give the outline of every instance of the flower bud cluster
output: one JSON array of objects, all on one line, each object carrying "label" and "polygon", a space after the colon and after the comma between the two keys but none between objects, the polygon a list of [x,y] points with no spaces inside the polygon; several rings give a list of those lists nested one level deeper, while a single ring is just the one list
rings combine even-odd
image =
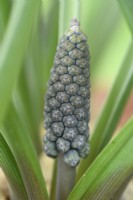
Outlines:
[{"label": "flower bud cluster", "polygon": [[48,90],[46,94],[44,114],[45,119],[44,122],[44,126],[46,130],[46,135],[44,138],[44,142],[45,144],[44,149],[47,155],[51,157],[56,157],[60,153],[64,154],[64,162],[73,167],[77,166],[81,158],[85,158],[88,154],[89,150],[88,140],[89,136],[89,128],[88,126],[90,114],[89,110],[90,100],[90,83],[89,79],[90,75],[89,70],[89,59],[90,59],[86,36],[82,32],[79,28],[79,23],[75,23],[73,22],[71,27],[63,36],[60,40],[55,57],[53,67],[51,71],[51,75],[50,80],[48,84]]}]

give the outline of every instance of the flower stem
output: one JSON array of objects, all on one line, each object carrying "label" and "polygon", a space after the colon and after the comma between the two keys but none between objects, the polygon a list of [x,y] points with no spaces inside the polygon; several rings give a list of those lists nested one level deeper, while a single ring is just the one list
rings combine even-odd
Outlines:
[{"label": "flower stem", "polygon": [[57,175],[57,179],[56,198],[58,200],[66,200],[70,193],[74,185],[75,181],[76,169],[75,167],[71,167],[66,164],[63,160],[63,156],[61,153],[58,157]]}]

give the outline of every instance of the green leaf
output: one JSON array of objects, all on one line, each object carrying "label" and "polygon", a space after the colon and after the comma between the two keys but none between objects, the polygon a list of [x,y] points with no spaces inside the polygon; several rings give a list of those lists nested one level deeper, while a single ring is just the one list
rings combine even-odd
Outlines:
[{"label": "green leaf", "polygon": [[0,0],[0,28],[1,26],[0,31],[0,44],[2,39],[4,35],[4,34],[7,24],[11,8],[11,1],[9,0],[5,0],[7,1]]},{"label": "green leaf", "polygon": [[56,186],[57,172],[57,158],[54,163],[53,169],[52,180],[51,185],[50,196],[50,200],[55,200],[56,194]]},{"label": "green leaf", "polygon": [[[17,103],[18,109],[19,107],[19,113],[20,111],[22,116],[23,114],[23,121],[24,121],[26,128],[27,126],[27,131],[31,138],[37,153],[39,155],[42,150],[41,145],[39,130],[39,127],[40,123],[38,121],[36,122],[35,123],[33,119],[35,114],[33,115],[32,111],[31,104],[33,104],[32,98],[31,100],[29,97],[29,93],[32,91],[29,91],[29,89],[26,84],[27,84],[26,80],[26,76],[24,76],[24,70],[21,74],[21,78],[19,80],[19,85],[18,89],[14,91],[13,96],[13,97]],[[35,92],[34,95],[37,95]],[[36,104],[33,106],[37,106]]]},{"label": "green leaf", "polygon": [[25,188],[21,175],[16,162],[14,157],[10,149],[1,132],[0,133],[0,165],[7,178],[14,193],[17,198],[17,199],[21,199],[28,200],[27,194]]},{"label": "green leaf", "polygon": [[127,179],[133,175],[133,159],[132,155],[133,149],[133,117],[120,132],[104,149],[95,160],[82,177],[76,185],[73,190],[68,199],[69,200],[74,200],[72,199],[81,200],[96,200],[111,199],[113,196],[119,189]]},{"label": "green leaf", "polygon": [[2,124],[7,108],[11,94],[13,88],[18,78],[21,66],[21,62],[24,55],[25,50],[29,40],[33,23],[36,17],[36,15],[39,9],[40,3],[40,1],[32,0],[27,1],[23,1],[17,0],[19,1],[15,1],[12,10],[9,23],[6,32],[5,36],[3,40],[2,46],[0,54],[1,54],[0,65],[0,118],[0,124]]},{"label": "green leaf", "polygon": [[[100,73],[100,77],[102,76],[109,71],[109,75],[111,76],[111,72],[115,70],[117,65],[117,59],[112,59],[112,55],[113,56],[117,53],[118,58],[119,58],[118,53],[118,51],[120,56],[122,52],[121,50],[120,52],[120,48],[118,43],[119,50],[117,50],[116,44],[115,49],[110,47],[114,46],[111,44],[114,43],[114,36],[117,37],[117,34],[121,45],[123,44],[123,31],[121,34],[121,28],[120,24],[121,24],[119,12],[119,8],[116,2],[111,0],[105,1],[107,0],[99,0],[98,2],[96,1],[81,1],[81,26],[88,37],[89,47],[90,45],[91,65],[93,69],[92,71],[91,69],[91,79],[95,77],[96,81],[99,76],[99,72]],[[105,64],[107,58],[108,62],[108,67],[105,68]],[[114,67],[112,68],[111,64],[113,61]],[[100,80],[104,81],[106,77],[102,78]],[[112,77],[109,79],[106,80],[109,81]],[[97,32],[98,29],[98,34]],[[95,80],[94,83],[96,82]]]},{"label": "green leaf", "polygon": [[70,22],[72,18],[77,18],[79,21],[79,17],[80,5],[81,5],[79,0],[72,0],[74,1],[68,0],[60,0],[59,18],[59,39],[61,38],[64,33],[70,26]]},{"label": "green leaf", "polygon": [[[39,46],[40,48],[40,42],[38,41],[39,35],[38,31],[39,27],[38,22],[39,24],[39,19],[37,19],[37,25],[35,22],[35,27],[32,33],[32,38],[30,41],[29,49],[28,47],[26,57],[19,79],[18,83],[17,92],[15,89],[15,98],[19,99],[23,105],[23,109],[25,112],[25,119],[26,117],[25,123],[29,123],[30,133],[32,139],[38,154],[42,151],[41,146],[39,130],[40,124],[40,119],[42,116],[43,94],[42,89],[40,85],[42,85],[42,82],[40,74],[40,68],[42,68],[41,63],[42,57],[40,56],[41,52]],[[37,18],[40,18],[40,14],[39,17]]]},{"label": "green leaf", "polygon": [[127,181],[126,178],[123,184],[122,184],[113,196],[111,200],[121,200],[122,195],[124,192],[124,191],[128,185],[128,184],[131,179],[131,177],[127,177]]},{"label": "green leaf", "polygon": [[133,33],[133,1],[131,0],[118,0],[120,6],[125,16],[130,29],[131,29],[132,35]]},{"label": "green leaf", "polygon": [[5,124],[5,128],[6,132],[4,132],[4,136],[10,147],[11,151],[12,151],[18,166],[21,173],[26,190],[27,191],[28,199],[37,200],[35,199],[47,200],[48,196],[42,173],[35,149],[32,142],[28,132],[28,130],[25,123],[25,118],[24,120],[23,115],[19,109],[19,108],[16,101],[15,103],[12,102],[8,113],[6,117]]},{"label": "green leaf", "polygon": [[[42,75],[41,77],[43,81],[44,91],[46,90],[47,86],[47,82],[49,78],[50,74],[50,70],[53,64],[53,61],[55,54],[57,46],[58,38],[58,20],[59,6],[59,2],[57,1],[52,1],[48,17],[47,16],[47,21],[45,20],[45,11],[43,16],[44,20],[41,21],[43,22],[41,25],[41,33],[40,35],[42,47],[42,53],[43,51],[42,57],[44,58],[43,60]],[[48,38],[44,41],[43,37]],[[52,19],[51,17],[52,15]],[[53,34],[54,32],[54,36]]]},{"label": "green leaf", "polygon": [[109,141],[117,125],[123,110],[127,101],[133,85],[133,45],[131,44],[130,48],[129,48],[123,63],[117,75],[111,90],[109,94],[108,98],[101,114],[94,130],[90,143],[91,148],[90,149],[90,154],[87,159],[82,162],[79,168],[77,178],[80,178],[81,176],[93,161],[99,153],[105,146]]}]

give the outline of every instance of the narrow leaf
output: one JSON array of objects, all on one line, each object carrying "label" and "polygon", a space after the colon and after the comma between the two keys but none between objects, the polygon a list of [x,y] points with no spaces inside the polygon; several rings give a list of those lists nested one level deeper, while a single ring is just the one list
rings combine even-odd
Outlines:
[{"label": "narrow leaf", "polygon": [[0,115],[0,124],[1,124],[4,118],[7,108],[11,94],[13,88],[18,78],[19,73],[20,71],[22,58],[23,58],[26,47],[27,46],[31,31],[34,20],[36,17],[37,12],[39,8],[40,2],[35,0],[23,1],[17,0],[19,1],[15,1],[13,7],[10,19],[2,45],[0,55],[1,55],[0,62]]},{"label": "narrow leaf", "polygon": [[72,199],[81,200],[96,200],[111,199],[113,196],[119,189],[123,184],[123,183],[127,181],[127,178],[132,176],[133,174],[133,159],[132,155],[133,149],[133,117],[120,132],[105,148],[99,155],[82,177],[76,185],[69,197],[68,200],[74,200]]},{"label": "narrow leaf", "polygon": [[11,6],[11,1],[9,0],[5,0],[7,1],[0,0],[0,44],[2,39],[4,35],[4,34],[7,24],[10,12]]},{"label": "narrow leaf", "polygon": [[5,128],[6,132],[5,131],[4,136],[9,145],[14,156],[22,176],[26,189],[28,197],[28,199],[37,200],[35,199],[47,200],[48,196],[42,173],[35,149],[32,142],[28,132],[28,130],[26,126],[25,121],[23,118],[23,116],[17,106],[17,102],[16,101],[14,105],[12,101],[12,103],[10,106],[10,108],[6,118],[5,124]]},{"label": "narrow leaf", "polygon": [[127,177],[127,181],[126,179],[124,182],[119,188],[113,196],[111,200],[121,200],[122,195],[124,192],[124,191],[126,188],[128,184],[131,179],[131,177]]},{"label": "narrow leaf", "polygon": [[[41,33],[40,35],[42,47],[42,58],[44,55],[44,58],[42,66],[42,73],[41,79],[43,80],[42,83],[42,85],[45,87],[42,89],[46,90],[47,86],[47,82],[49,78],[50,72],[50,70],[53,64],[53,61],[55,54],[57,46],[58,38],[58,20],[59,6],[59,2],[57,1],[52,1],[52,3],[48,16],[47,21],[45,21],[45,11],[44,14],[44,20],[41,21],[43,22],[41,25]],[[44,41],[43,37],[48,38]],[[53,16],[51,19],[51,15]],[[53,38],[53,34],[54,32],[54,36]]]},{"label": "narrow leaf", "polygon": [[131,29],[132,35],[133,33],[133,1],[131,0],[118,0],[120,6],[125,16],[130,29]]},{"label": "narrow leaf", "polygon": [[[40,119],[42,115],[43,96],[43,92],[40,88],[41,83],[42,85],[40,73],[41,63],[42,58],[40,55],[41,52],[39,47],[40,47],[40,43],[37,39],[39,38],[38,27],[39,27],[38,23],[39,19],[38,20],[37,18],[37,23],[35,23],[33,32],[32,33],[32,39],[30,40],[30,44],[28,48],[27,47],[27,52],[25,62],[23,65],[23,70],[22,68],[20,76],[19,78],[17,90],[15,90],[15,100],[17,97],[17,102],[19,98],[19,103],[21,100],[21,104],[23,104],[23,110],[25,111],[26,123],[29,123],[30,133],[32,139],[38,154],[42,151],[41,146],[40,137],[39,133]],[[38,18],[41,16],[39,14]]]},{"label": "narrow leaf", "polygon": [[[30,136],[33,142],[34,146],[39,154],[41,150],[41,146],[39,142],[40,142],[40,137],[37,125],[39,126],[39,124],[37,120],[35,123],[34,119],[33,121],[35,113],[33,113],[32,106],[34,100],[32,99],[30,95],[31,91],[32,84],[31,83],[31,79],[29,82],[29,76],[28,78],[26,73],[27,73],[29,67],[28,65],[24,65],[22,70],[20,76],[17,89],[13,91],[13,97],[17,103],[19,110],[23,116],[24,122],[25,123]],[[35,91],[34,92],[35,97],[37,95]],[[35,107],[37,107],[36,103],[34,106]]]},{"label": "narrow leaf", "polygon": [[130,48],[129,48],[125,59],[117,75],[112,88],[109,94],[108,98],[101,114],[92,135],[91,142],[90,154],[87,159],[82,162],[79,169],[78,178],[82,177],[81,176],[93,161],[101,150],[102,150],[109,141],[117,125],[123,110],[127,101],[133,85],[133,45],[131,44]]},{"label": "narrow leaf", "polygon": [[50,194],[50,200],[55,200],[56,194],[56,185],[57,171],[57,160],[55,160],[53,168],[52,180]]},{"label": "narrow leaf", "polygon": [[65,30],[67,30],[69,28],[71,19],[74,18],[78,19],[79,21],[80,13],[80,0],[71,0],[73,1],[67,0],[60,0],[59,18],[59,39],[61,38]]},{"label": "narrow leaf", "polygon": [[[34,117],[31,107],[31,103],[32,105],[33,103],[32,99],[29,98],[29,94],[30,92],[28,87],[26,87],[27,85],[26,78],[23,73],[23,71],[22,70],[21,77],[19,80],[19,85],[18,89],[14,91],[13,96],[16,101],[19,108],[19,110],[23,116],[23,120],[27,128],[28,134],[29,134],[31,138],[37,153],[39,155],[42,150],[41,145],[39,130],[38,126],[39,128],[40,123],[38,122],[35,123],[33,119]],[[36,94],[37,93],[33,94],[36,95]],[[37,104],[33,105],[36,106],[36,105]],[[21,82],[21,86],[20,84]]]},{"label": "narrow leaf", "polygon": [[10,149],[1,132],[0,133],[0,165],[7,178],[14,193],[17,199],[21,199],[28,200],[27,194],[25,188],[21,175],[16,162],[14,157]]}]

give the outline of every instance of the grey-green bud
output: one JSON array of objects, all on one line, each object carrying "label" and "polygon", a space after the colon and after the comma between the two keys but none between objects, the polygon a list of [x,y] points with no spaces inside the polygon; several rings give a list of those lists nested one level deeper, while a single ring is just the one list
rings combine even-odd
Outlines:
[{"label": "grey-green bud", "polygon": [[70,29],[65,32],[58,45],[56,54],[54,60],[54,64],[51,73],[50,79],[48,83],[48,90],[46,94],[45,102],[44,115],[45,119],[44,122],[44,126],[46,130],[46,136],[44,140],[45,145],[44,149],[47,155],[52,157],[56,157],[60,153],[64,153],[64,162],[73,167],[77,166],[80,161],[80,157],[84,158],[88,155],[89,151],[89,146],[88,142],[89,134],[89,129],[88,125],[90,117],[89,107],[90,101],[90,79],[89,81],[90,73],[90,68],[89,61],[90,57],[86,37],[79,28],[79,22],[76,20],[72,20]]},{"label": "grey-green bud", "polygon": [[72,167],[73,167],[77,166],[80,161],[80,158],[78,152],[75,150],[72,149],[70,150],[66,153],[64,155],[64,162],[71,166]]},{"label": "grey-green bud", "polygon": [[68,151],[70,148],[70,142],[62,138],[58,138],[57,142],[56,143],[57,148],[60,152],[64,153]]}]

